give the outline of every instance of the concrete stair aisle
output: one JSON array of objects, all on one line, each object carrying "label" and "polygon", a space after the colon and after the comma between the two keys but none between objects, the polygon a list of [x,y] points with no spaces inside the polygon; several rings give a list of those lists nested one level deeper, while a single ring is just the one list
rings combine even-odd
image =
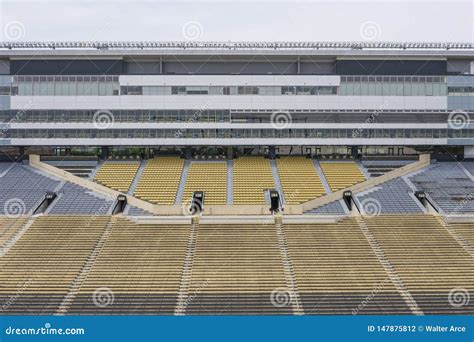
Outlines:
[{"label": "concrete stair aisle", "polygon": [[194,258],[199,229],[199,218],[199,216],[192,217],[191,230],[188,242],[187,247],[179,289],[177,302],[175,308],[174,315],[181,316],[185,314],[189,299],[189,289],[191,278],[192,269]]},{"label": "concrete stair aisle", "polygon": [[424,315],[424,314],[411,294],[405,286],[402,280],[394,267],[388,259],[379,243],[368,227],[362,216],[355,216],[355,220],[356,220],[361,230],[368,242],[372,250],[380,263],[386,272],[389,278],[396,288],[400,295],[408,306],[413,314],[418,315]]},{"label": "concrete stair aisle", "polygon": [[271,159],[270,161],[272,172],[273,177],[276,189],[280,194],[282,202],[283,203],[285,203],[285,195],[282,188],[278,170],[277,166],[276,161],[275,159]]},{"label": "concrete stair aisle", "polygon": [[313,163],[314,165],[321,181],[327,194],[333,193],[322,170],[318,160],[314,158]]},{"label": "concrete stair aisle", "polygon": [[133,195],[138,184],[140,180],[146,166],[148,162],[148,160],[142,160],[140,163],[139,169],[138,170],[127,193],[127,194],[132,196]]},{"label": "concrete stair aisle", "polygon": [[34,223],[35,219],[33,216],[30,216],[24,224],[20,226],[12,236],[1,246],[0,247],[0,257],[3,257],[15,244],[31,226]]},{"label": "concrete stair aisle", "polygon": [[229,205],[233,204],[233,160],[228,160],[227,163],[227,204]]},{"label": "concrete stair aisle", "polygon": [[55,315],[66,315],[71,305],[75,299],[83,283],[87,277],[104,246],[113,229],[114,226],[117,221],[118,217],[111,217],[105,228],[93,249],[87,258],[79,273],[73,281],[67,293],[63,299],[60,305],[56,311]]},{"label": "concrete stair aisle", "polygon": [[288,250],[288,245],[284,231],[282,227],[282,217],[278,214],[275,218],[275,226],[277,237],[278,245],[280,253],[282,260],[287,288],[290,298],[290,302],[292,306],[293,312],[296,315],[304,315],[304,310],[301,302],[294,272],[290,257]]},{"label": "concrete stair aisle", "polygon": [[[191,161],[189,160],[185,160],[183,167],[183,171],[182,172],[181,177],[176,196],[176,200],[175,203],[180,205],[183,201],[184,190],[191,163]],[[184,199],[186,201],[190,200],[188,199]]]}]

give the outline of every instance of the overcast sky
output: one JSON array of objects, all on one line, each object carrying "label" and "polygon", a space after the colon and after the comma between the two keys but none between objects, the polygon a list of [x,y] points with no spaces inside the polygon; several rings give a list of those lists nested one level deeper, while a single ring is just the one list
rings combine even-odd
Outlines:
[{"label": "overcast sky", "polygon": [[378,0],[361,2],[352,0],[336,1],[276,1],[264,0],[260,1],[240,0],[187,1],[175,0],[162,1],[128,0],[0,0],[0,41],[121,40],[144,40],[271,41],[351,41],[446,41],[473,42],[474,14],[472,1],[388,1]]}]

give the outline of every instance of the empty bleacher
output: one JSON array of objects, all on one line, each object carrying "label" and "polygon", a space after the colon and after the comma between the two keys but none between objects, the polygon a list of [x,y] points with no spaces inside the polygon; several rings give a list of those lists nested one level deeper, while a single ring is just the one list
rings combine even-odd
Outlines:
[{"label": "empty bleacher", "polygon": [[271,300],[271,294],[274,289],[286,286],[284,271],[278,245],[276,231],[273,225],[244,224],[234,225],[222,225],[200,224],[194,255],[189,291],[192,300],[188,301],[186,314],[206,314],[215,315],[244,314],[292,314],[292,306],[277,307],[273,306]]},{"label": "empty bleacher", "polygon": [[86,259],[91,252],[110,219],[109,217],[80,217],[74,216],[62,217],[46,216],[37,218],[30,228],[25,232],[21,238],[0,260],[0,303],[2,303],[2,314],[28,314],[32,315],[45,314],[52,314],[56,311],[69,289],[71,284],[81,269]]},{"label": "empty bleacher", "polygon": [[132,206],[129,206],[128,215],[131,216],[152,216],[154,215],[150,212],[143,210],[143,209]]},{"label": "empty bleacher", "polygon": [[5,163],[4,169],[8,165],[9,171],[0,178],[0,215],[4,215],[9,214],[9,203],[15,202],[20,214],[26,214],[35,209],[35,208],[44,197],[46,193],[52,191],[58,186],[60,182],[40,173],[30,166],[20,164],[16,164],[11,168],[12,163]]},{"label": "empty bleacher", "polygon": [[286,203],[289,204],[299,204],[321,196],[325,194],[325,189],[316,171],[312,160],[304,157],[282,157],[276,160],[278,172]]},{"label": "empty bleacher", "polygon": [[361,182],[365,181],[365,178],[359,167],[356,163],[352,162],[320,162],[321,168],[330,187],[333,192],[340,190]]},{"label": "empty bleacher", "polygon": [[474,183],[465,173],[461,167],[455,162],[439,162],[431,165],[421,172],[409,178],[417,188],[429,194],[431,198],[440,209],[446,214],[457,213],[470,213],[474,212],[474,199],[472,195],[474,192]]},{"label": "empty bleacher", "polygon": [[97,158],[82,158],[76,157],[72,158],[62,157],[42,157],[41,161],[52,166],[59,168],[73,174],[74,175],[83,178],[89,177],[98,164]]},{"label": "empty bleacher", "polygon": [[344,208],[345,204],[342,204],[340,200],[336,200],[336,201],[331,202],[322,206],[306,211],[305,214],[312,214],[331,215],[344,215],[348,212]]},{"label": "empty bleacher", "polygon": [[157,157],[148,162],[135,190],[134,195],[139,198],[157,204],[165,204],[170,205],[175,204],[177,192],[180,182],[184,164],[184,160],[177,157]]},{"label": "empty bleacher", "polygon": [[417,160],[394,160],[372,159],[366,158],[361,161],[362,164],[371,176],[372,177],[377,177],[382,175],[386,173],[414,162]]},{"label": "empty bleacher", "polygon": [[189,169],[185,185],[183,196],[183,204],[190,200],[194,191],[205,191],[205,204],[226,204],[227,200],[227,162],[192,162]]},{"label": "empty bleacher", "polygon": [[121,192],[127,193],[131,185],[140,166],[140,163],[135,161],[131,161],[127,162],[107,162],[102,165],[98,171],[94,179],[96,182]]},{"label": "empty bleacher", "polygon": [[474,248],[474,222],[468,222],[456,223],[450,222],[449,224],[455,231],[458,234],[465,240]]},{"label": "empty bleacher", "polygon": [[47,210],[48,214],[59,215],[106,215],[113,203],[115,199],[104,197],[91,191],[71,183],[66,183],[58,192],[55,200]]},{"label": "empty bleacher", "polygon": [[23,216],[16,218],[0,217],[0,250],[1,252],[1,247],[5,245],[16,233],[25,223],[27,219],[25,216]]},{"label": "empty bleacher", "polygon": [[265,204],[265,198],[264,193],[266,190],[275,188],[271,165],[268,159],[261,157],[247,156],[249,157],[241,157],[234,160],[233,191],[234,189],[233,204]]},{"label": "empty bleacher", "polygon": [[[161,314],[173,314],[177,300],[186,249],[190,233],[190,225],[171,225],[137,224],[125,219],[119,219],[114,225],[110,234],[87,277],[84,281],[77,296],[67,312],[71,314],[148,314],[152,315]],[[97,288],[104,288],[110,291],[110,305],[98,307],[94,304],[93,295]]]},{"label": "empty bleacher", "polygon": [[422,213],[425,211],[415,202],[417,201],[413,196],[413,190],[406,184],[404,180],[400,178],[397,178],[381,184],[374,189],[367,191],[362,194],[358,194],[357,198],[363,209],[365,201],[370,200],[375,200],[379,208],[378,212],[382,214],[403,214]]},{"label": "empty bleacher", "polygon": [[[287,224],[283,226],[287,240],[289,253],[305,314],[350,315],[356,310],[358,314],[409,314],[410,311],[371,249],[368,243],[354,219],[344,219],[336,223],[314,224]],[[365,303],[362,307],[358,306]]]},{"label": "empty bleacher", "polygon": [[450,304],[449,299],[449,294],[451,290],[459,288],[464,289],[472,294],[474,290],[474,264],[472,258],[451,236],[440,224],[435,217],[427,215],[396,215],[392,216],[378,216],[364,219],[380,246],[420,308],[426,314],[474,314],[474,304],[472,300],[465,305],[457,307]]}]

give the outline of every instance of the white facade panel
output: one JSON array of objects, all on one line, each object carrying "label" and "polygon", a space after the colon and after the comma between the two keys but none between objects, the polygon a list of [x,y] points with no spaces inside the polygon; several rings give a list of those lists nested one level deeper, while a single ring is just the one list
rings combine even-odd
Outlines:
[{"label": "white facade panel", "polygon": [[193,110],[212,109],[249,110],[286,110],[303,110],[320,109],[324,110],[339,109],[355,110],[359,109],[380,110],[384,109],[429,110],[447,110],[447,96],[340,96],[334,95],[322,96],[289,95],[275,96],[247,95],[214,96],[210,95],[166,95],[164,96],[70,96],[11,96],[11,108],[20,110],[26,108],[32,110],[58,110],[62,109],[71,110],[90,110],[103,109],[107,110],[160,109],[189,109]]},{"label": "white facade panel", "polygon": [[[306,146],[338,146],[355,145],[359,146],[370,145],[390,146],[415,145],[447,145],[447,139],[427,139],[423,138],[413,139],[340,139],[322,139],[284,138],[280,139],[276,138],[254,139],[256,138],[236,139],[238,138],[230,139],[217,138],[209,139],[186,139],[182,138],[154,139],[87,139],[83,138],[79,139],[8,139],[10,145],[19,146],[105,146],[137,146],[141,145],[150,146],[247,146],[255,145],[268,146],[276,145],[283,146],[293,146],[297,145]],[[0,146],[2,143],[2,139],[0,139]]]},{"label": "white facade panel", "polygon": [[141,76],[137,75],[123,75],[119,77],[120,85],[139,86],[207,86],[243,86],[247,85],[252,86],[295,86],[299,85],[318,86],[340,86],[340,76],[334,75],[325,76],[305,75],[233,75],[229,77],[229,75],[145,75]]},{"label": "white facade panel", "polygon": [[[113,122],[109,128],[112,129],[276,129],[271,123],[220,123],[198,122],[168,123],[131,123]],[[284,128],[291,129],[356,129],[362,131],[372,129],[448,129],[448,123],[292,123]],[[98,129],[94,123],[72,123],[15,123],[3,125],[10,129]]]}]

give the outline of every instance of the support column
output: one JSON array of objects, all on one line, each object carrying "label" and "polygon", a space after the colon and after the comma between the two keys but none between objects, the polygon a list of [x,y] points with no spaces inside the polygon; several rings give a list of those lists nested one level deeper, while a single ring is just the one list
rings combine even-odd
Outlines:
[{"label": "support column", "polygon": [[192,159],[192,151],[191,147],[187,146],[188,147],[185,147],[183,151],[185,159]]},{"label": "support column", "polygon": [[227,158],[228,160],[232,160],[233,158],[233,147],[229,146],[228,148],[227,146]]},{"label": "support column", "polygon": [[101,149],[101,153],[100,158],[104,160],[108,159],[109,155],[110,155],[110,151],[109,147],[105,146],[102,146]]},{"label": "support column", "polygon": [[269,146],[268,149],[268,155],[269,159],[275,159],[276,157],[276,155],[275,146]]}]

